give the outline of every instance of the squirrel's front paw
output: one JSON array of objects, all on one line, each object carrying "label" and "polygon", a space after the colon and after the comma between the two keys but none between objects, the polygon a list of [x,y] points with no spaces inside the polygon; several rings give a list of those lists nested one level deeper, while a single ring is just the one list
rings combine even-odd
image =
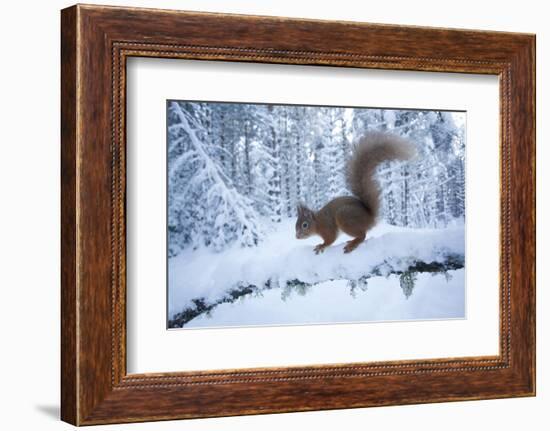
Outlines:
[{"label": "squirrel's front paw", "polygon": [[315,254],[317,254],[322,253],[325,249],[327,247],[323,244],[318,244],[314,249]]}]

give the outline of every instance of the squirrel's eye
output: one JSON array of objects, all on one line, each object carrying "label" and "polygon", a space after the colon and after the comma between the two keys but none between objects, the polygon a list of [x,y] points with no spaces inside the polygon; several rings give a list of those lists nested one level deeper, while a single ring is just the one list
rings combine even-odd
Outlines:
[{"label": "squirrel's eye", "polygon": [[303,229],[307,229],[308,228],[308,224],[307,222],[303,222],[302,227]]}]

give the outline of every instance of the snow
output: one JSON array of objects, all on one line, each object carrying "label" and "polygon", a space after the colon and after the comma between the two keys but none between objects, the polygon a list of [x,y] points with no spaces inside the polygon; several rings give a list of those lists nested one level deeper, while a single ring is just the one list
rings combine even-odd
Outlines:
[{"label": "snow", "polygon": [[[380,224],[369,232],[366,241],[350,254],[343,254],[343,245],[348,238],[342,234],[336,243],[319,255],[313,252],[314,245],[322,241],[316,236],[302,241],[295,239],[294,227],[295,219],[289,218],[272,225],[272,229],[264,241],[255,247],[240,247],[236,245],[218,253],[204,247],[194,250],[187,249],[169,260],[169,318],[191,306],[193,299],[203,298],[207,304],[224,297],[230,289],[238,285],[264,286],[269,279],[275,288],[261,292],[262,297],[253,301],[245,297],[240,303],[219,305],[211,313],[217,319],[197,318],[188,324],[209,326],[228,325],[234,320],[240,325],[247,324],[297,323],[302,321],[369,320],[410,318],[463,317],[463,271],[453,271],[452,283],[441,283],[442,275],[419,274],[412,294],[406,304],[416,304],[436,286],[445,285],[452,293],[441,307],[436,307],[437,294],[431,299],[432,311],[416,306],[413,311],[400,308],[396,305],[406,299],[395,276],[369,279],[367,293],[360,292],[356,301],[350,301],[350,288],[346,280],[356,280],[387,262],[393,269],[406,268],[412,261],[441,262],[449,255],[464,255],[464,224],[459,222],[444,229],[413,229]],[[285,301],[276,299],[282,296],[286,282],[297,279],[313,285],[306,296]],[[364,301],[373,301],[377,297],[384,306],[377,312],[361,306]],[[296,317],[301,307],[312,311],[301,318]],[[343,300],[346,304],[336,315],[332,314]],[[399,301],[395,302],[395,295],[399,295]],[[387,311],[395,306],[395,312]]]},{"label": "snow", "polygon": [[341,280],[321,283],[303,294],[293,292],[290,297],[285,297],[281,288],[264,291],[261,296],[248,295],[233,303],[224,303],[215,308],[211,314],[204,314],[190,321],[184,328],[276,325],[363,322],[446,319],[464,318],[465,303],[464,298],[464,269],[449,272],[450,280],[443,275],[419,274],[413,293],[408,299],[402,292],[396,275],[388,278],[379,277],[369,282],[366,291],[359,290],[352,296],[348,282]]}]

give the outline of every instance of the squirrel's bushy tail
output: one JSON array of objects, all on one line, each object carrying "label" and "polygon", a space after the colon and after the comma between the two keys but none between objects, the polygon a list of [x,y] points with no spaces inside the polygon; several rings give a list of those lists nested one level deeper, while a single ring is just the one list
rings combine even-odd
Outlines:
[{"label": "squirrel's bushy tail", "polygon": [[393,134],[381,132],[367,132],[355,145],[353,149],[353,153],[348,162],[347,169],[347,180],[348,186],[352,193],[363,202],[374,217],[378,216],[380,204],[380,187],[375,178],[375,170],[378,165],[384,161],[397,160],[407,160],[412,158],[417,154],[413,144],[400,136]]}]

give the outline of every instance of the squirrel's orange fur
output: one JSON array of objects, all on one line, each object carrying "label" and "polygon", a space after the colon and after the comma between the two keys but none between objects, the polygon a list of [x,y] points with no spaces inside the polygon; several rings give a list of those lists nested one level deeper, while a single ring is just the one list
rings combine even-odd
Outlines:
[{"label": "squirrel's orange fur", "polygon": [[345,244],[344,253],[348,253],[355,249],[365,238],[367,232],[375,225],[380,206],[380,189],[375,177],[375,169],[380,163],[390,160],[408,160],[415,155],[414,146],[408,141],[396,135],[379,132],[369,132],[361,138],[355,146],[347,166],[346,175],[348,187],[354,196],[337,197],[329,202],[318,211],[314,211],[302,204],[298,205],[298,218],[296,224],[296,238],[301,239],[316,235],[320,235],[324,242],[316,246],[314,250],[317,254],[323,251],[335,241],[341,231],[355,238]]}]

